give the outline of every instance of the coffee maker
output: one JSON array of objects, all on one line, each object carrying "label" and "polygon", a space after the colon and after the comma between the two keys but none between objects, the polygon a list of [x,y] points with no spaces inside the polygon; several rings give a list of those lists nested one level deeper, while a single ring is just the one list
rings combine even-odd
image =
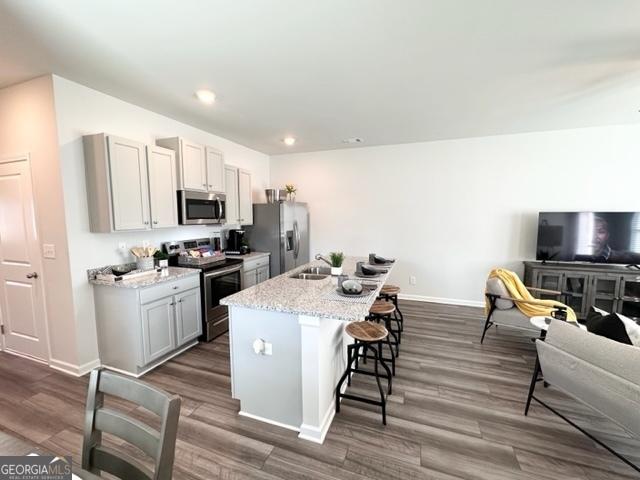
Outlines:
[{"label": "coffee maker", "polygon": [[251,252],[248,246],[244,245],[244,240],[245,230],[231,229],[228,232],[227,247],[225,253],[231,255],[243,255]]}]

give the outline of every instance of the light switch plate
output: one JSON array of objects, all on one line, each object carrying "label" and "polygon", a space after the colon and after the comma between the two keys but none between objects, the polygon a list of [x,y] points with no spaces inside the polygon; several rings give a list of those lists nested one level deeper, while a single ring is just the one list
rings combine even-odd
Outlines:
[{"label": "light switch plate", "polygon": [[49,259],[56,259],[55,246],[54,244],[43,244],[43,257]]},{"label": "light switch plate", "polygon": [[270,357],[273,353],[272,343],[266,342],[264,344],[264,355],[269,355]]}]

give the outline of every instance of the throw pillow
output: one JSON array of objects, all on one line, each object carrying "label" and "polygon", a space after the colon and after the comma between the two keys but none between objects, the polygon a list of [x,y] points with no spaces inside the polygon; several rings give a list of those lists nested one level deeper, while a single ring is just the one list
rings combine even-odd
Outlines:
[{"label": "throw pillow", "polygon": [[640,347],[640,326],[633,320],[621,314],[616,314],[623,323],[627,334],[631,342],[631,344],[637,347]]},{"label": "throw pillow", "polygon": [[586,321],[587,330],[592,333],[626,344],[631,345],[633,344],[629,336],[625,327],[625,323],[615,313],[604,315],[592,308],[588,314]]}]

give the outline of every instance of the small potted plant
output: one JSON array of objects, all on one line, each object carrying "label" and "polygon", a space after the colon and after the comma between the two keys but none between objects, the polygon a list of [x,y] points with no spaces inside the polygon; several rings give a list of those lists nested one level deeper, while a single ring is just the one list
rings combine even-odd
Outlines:
[{"label": "small potted plant", "polygon": [[295,201],[295,197],[297,189],[296,188],[294,184],[286,184],[285,187],[286,191],[289,201]]},{"label": "small potted plant", "polygon": [[344,260],[345,256],[343,252],[330,252],[330,259],[332,267],[331,272],[332,275],[341,275],[343,271],[342,265]]}]

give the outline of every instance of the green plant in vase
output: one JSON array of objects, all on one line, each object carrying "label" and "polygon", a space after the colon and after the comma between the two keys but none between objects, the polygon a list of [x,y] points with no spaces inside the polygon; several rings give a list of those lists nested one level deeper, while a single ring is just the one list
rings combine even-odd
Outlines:
[{"label": "green plant in vase", "polygon": [[285,184],[285,189],[290,201],[294,201],[295,199],[295,195],[297,190],[294,184]]},{"label": "green plant in vase", "polygon": [[332,252],[328,255],[332,266],[331,271],[331,275],[341,275],[343,270],[342,267],[345,257],[344,252]]}]

